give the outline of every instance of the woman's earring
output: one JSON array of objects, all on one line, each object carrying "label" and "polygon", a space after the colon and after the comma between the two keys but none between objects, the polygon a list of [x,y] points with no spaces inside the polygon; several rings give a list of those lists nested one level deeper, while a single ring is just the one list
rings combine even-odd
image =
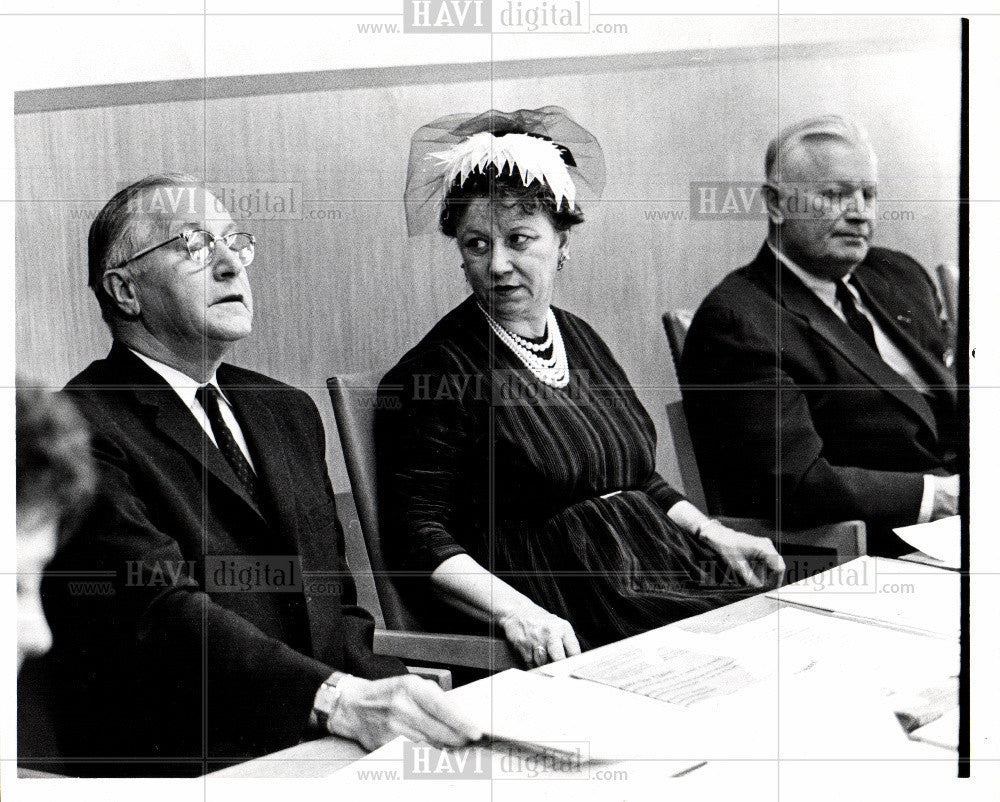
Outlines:
[{"label": "woman's earring", "polygon": [[561,271],[570,257],[568,250],[561,252],[558,261],[557,266],[557,270]]}]

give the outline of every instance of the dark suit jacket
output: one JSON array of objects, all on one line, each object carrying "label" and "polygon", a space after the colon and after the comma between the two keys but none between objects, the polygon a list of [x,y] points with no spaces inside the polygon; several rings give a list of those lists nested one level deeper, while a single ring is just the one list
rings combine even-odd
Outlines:
[{"label": "dark suit jacket", "polygon": [[725,514],[774,518],[779,508],[786,524],[796,526],[859,518],[868,522],[870,550],[891,552],[900,546],[888,527],[917,522],[925,473],[948,473],[956,470],[957,429],[955,379],[944,363],[948,337],[940,321],[934,287],[920,265],[902,253],[874,247],[854,274],[866,303],[887,333],[896,329],[900,347],[924,378],[937,386],[932,398],[925,397],[895,372],[764,246],[753,262],[727,276],[704,300],[687,335],[680,371],[685,408],[703,477]]},{"label": "dark suit jacket", "polygon": [[[167,382],[118,343],[107,358],[91,364],[65,387],[90,422],[101,480],[99,497],[87,519],[59,550],[50,570],[68,574],[48,577],[42,593],[55,639],[51,658],[61,679],[58,726],[67,756],[109,760],[78,766],[81,773],[136,775],[196,774],[297,743],[305,734],[314,694],[334,668],[373,679],[405,672],[398,660],[372,654],[373,620],[355,605],[355,589],[343,555],[343,537],[326,468],[324,429],[314,404],[305,393],[259,374],[223,364],[216,375],[245,433],[263,491],[262,510],[252,502],[226,461]],[[296,567],[305,578],[304,584],[290,585]],[[108,583],[81,590],[80,579]]]}]

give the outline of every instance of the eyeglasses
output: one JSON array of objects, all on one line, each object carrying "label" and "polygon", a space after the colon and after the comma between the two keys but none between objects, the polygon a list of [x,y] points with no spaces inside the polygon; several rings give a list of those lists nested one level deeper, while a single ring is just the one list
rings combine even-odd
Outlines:
[{"label": "eyeglasses", "polygon": [[242,267],[248,267],[255,257],[255,238],[249,233],[235,232],[217,238],[209,232],[201,229],[185,230],[162,242],[144,249],[125,260],[115,267],[117,269],[179,239],[183,239],[191,260],[200,265],[205,266],[213,262],[217,256],[217,243],[222,242],[236,257]]}]

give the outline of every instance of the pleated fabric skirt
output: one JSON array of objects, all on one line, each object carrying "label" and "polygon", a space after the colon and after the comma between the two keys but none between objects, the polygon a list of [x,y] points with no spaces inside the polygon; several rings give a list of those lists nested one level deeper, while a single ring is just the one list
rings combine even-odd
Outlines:
[{"label": "pleated fabric skirt", "polygon": [[547,610],[571,622],[583,648],[592,648],[693,616],[746,597],[756,592],[743,584],[716,553],[675,524],[656,501],[644,492],[630,489],[606,498],[588,499],[570,506],[542,523],[512,520],[497,523],[490,536],[492,570]]}]

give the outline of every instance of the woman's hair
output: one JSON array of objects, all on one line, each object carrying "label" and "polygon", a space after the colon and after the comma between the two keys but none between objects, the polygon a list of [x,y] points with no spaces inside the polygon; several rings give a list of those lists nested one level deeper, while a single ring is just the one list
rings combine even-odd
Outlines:
[{"label": "woman's hair", "polygon": [[19,515],[41,515],[59,521],[78,513],[86,506],[95,488],[96,479],[88,430],[83,419],[67,397],[19,382],[16,388],[16,504]]},{"label": "woman's hair", "polygon": [[567,231],[573,226],[583,222],[585,218],[578,204],[572,210],[564,200],[561,208],[557,208],[554,194],[547,185],[535,179],[525,186],[518,168],[506,166],[501,172],[492,163],[482,171],[478,170],[467,176],[464,184],[458,176],[445,194],[440,217],[440,228],[446,236],[457,238],[457,228],[473,200],[487,198],[509,207],[517,206],[528,215],[544,210],[557,231]]}]

